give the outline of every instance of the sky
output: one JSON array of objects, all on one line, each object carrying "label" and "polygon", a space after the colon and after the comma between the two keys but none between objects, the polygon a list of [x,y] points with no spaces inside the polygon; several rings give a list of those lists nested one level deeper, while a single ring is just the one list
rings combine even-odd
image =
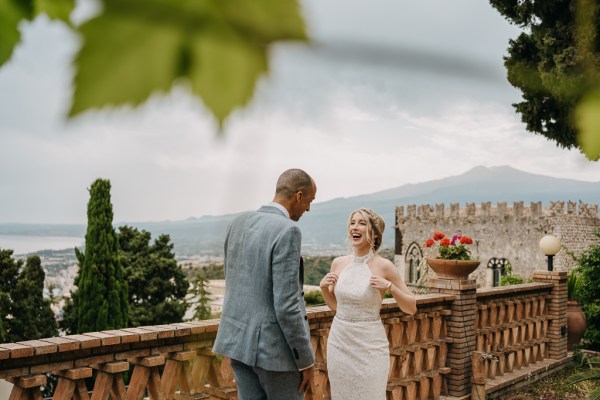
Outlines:
[{"label": "sky", "polygon": [[[510,39],[519,35],[520,29],[509,24],[488,2],[468,0],[410,2],[402,0],[300,0],[312,44],[285,43],[270,51],[270,74],[261,80],[249,106],[235,112],[225,125],[225,135],[218,136],[215,121],[200,102],[180,86],[167,95],[155,95],[141,107],[92,111],[70,120],[65,117],[70,104],[72,72],[71,61],[80,45],[76,36],[60,22],[51,22],[43,16],[20,26],[23,37],[11,60],[0,69],[0,223],[85,223],[89,187],[96,178],[110,179],[115,222],[163,221],[232,213],[256,208],[272,199],[278,174],[289,168],[302,168],[312,175],[318,185],[316,203],[461,174],[476,166],[509,166],[529,172],[550,176],[600,182],[600,165],[589,161],[576,150],[564,150],[540,136],[527,132],[511,104],[520,101],[520,93],[509,85],[502,62]],[[90,0],[81,0],[72,17],[76,22],[83,20],[95,10]]]}]

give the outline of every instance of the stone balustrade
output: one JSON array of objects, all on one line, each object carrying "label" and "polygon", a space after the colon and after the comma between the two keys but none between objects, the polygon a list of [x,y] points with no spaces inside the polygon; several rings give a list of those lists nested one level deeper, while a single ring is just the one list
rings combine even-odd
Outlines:
[{"label": "stone balustrade", "polygon": [[476,350],[472,353],[473,389],[473,397],[484,396],[493,389],[499,390],[518,382],[521,377],[529,378],[532,373],[546,372],[548,366],[559,367],[570,359],[567,354],[566,317],[567,291],[567,273],[563,271],[536,271],[533,276],[534,283],[487,289],[478,291],[475,322]]},{"label": "stone balustrade", "polygon": [[486,363],[487,378],[491,379],[522,368],[549,357],[547,342],[549,342],[548,333],[549,318],[546,303],[551,297],[552,283],[534,284],[519,285],[514,288],[499,288],[483,291],[478,294],[477,312],[475,321],[477,342],[476,348],[478,352],[487,354]]},{"label": "stone balustrade", "polygon": [[[390,370],[387,389],[387,399],[402,400],[470,397],[472,382],[474,394],[482,395],[495,389],[488,384],[501,376],[519,380],[519,370],[551,358],[561,362],[566,356],[566,340],[562,327],[566,319],[566,297],[563,309],[562,303],[566,288],[566,274],[562,272],[539,272],[534,277],[534,284],[487,290],[477,292],[474,281],[432,279],[429,284],[433,294],[417,296],[418,312],[414,317],[401,312],[393,299],[385,299],[381,308],[381,316],[390,344]],[[0,378],[14,384],[9,400],[41,399],[41,388],[47,381],[47,373],[58,378],[53,400],[86,399],[140,399],[146,396],[155,399],[237,399],[237,391],[228,359],[214,354],[211,349],[219,324],[219,320],[210,320],[96,332],[12,343],[0,344]],[[326,344],[329,331],[335,312],[323,306],[307,309],[316,361],[315,378],[306,395],[306,399],[329,399]],[[487,359],[481,355],[491,355],[499,361]]]}]

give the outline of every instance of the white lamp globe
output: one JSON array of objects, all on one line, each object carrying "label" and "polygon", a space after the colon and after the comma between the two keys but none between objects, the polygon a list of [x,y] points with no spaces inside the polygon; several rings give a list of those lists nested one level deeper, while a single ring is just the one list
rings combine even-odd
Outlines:
[{"label": "white lamp globe", "polygon": [[546,256],[552,256],[556,254],[560,251],[561,245],[560,240],[556,236],[552,235],[547,235],[542,238],[539,243],[540,248]]}]

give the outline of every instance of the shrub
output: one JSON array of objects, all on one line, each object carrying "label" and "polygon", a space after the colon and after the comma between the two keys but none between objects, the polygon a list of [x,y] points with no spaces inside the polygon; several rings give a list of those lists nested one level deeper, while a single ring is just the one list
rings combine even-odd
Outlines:
[{"label": "shrub", "polygon": [[516,285],[525,283],[525,279],[519,275],[517,274],[513,274],[512,271],[510,264],[509,263],[506,267],[506,275],[502,276],[499,282],[499,286],[505,286]]},{"label": "shrub", "polygon": [[569,273],[567,284],[568,292],[568,300],[573,301],[579,301],[579,293],[582,283],[582,279],[578,268],[573,268]]},{"label": "shrub", "polygon": [[[600,243],[596,243],[589,246],[587,250],[577,257],[581,281],[580,287],[578,289],[578,297],[583,306],[583,309],[587,319],[587,323],[588,327],[584,336],[585,342],[585,348],[596,351],[600,351],[600,281],[598,278],[600,275]],[[600,231],[594,234],[600,239]]]},{"label": "shrub", "polygon": [[311,291],[306,293],[304,296],[307,305],[320,305],[325,304],[323,297],[321,292],[317,290],[313,291]]}]

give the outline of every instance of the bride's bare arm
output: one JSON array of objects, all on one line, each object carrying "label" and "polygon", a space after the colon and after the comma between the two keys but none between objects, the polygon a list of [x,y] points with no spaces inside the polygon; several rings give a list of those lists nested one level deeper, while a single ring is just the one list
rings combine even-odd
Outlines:
[{"label": "bride's bare arm", "polygon": [[388,259],[382,259],[378,267],[378,268],[381,273],[381,277],[374,276],[372,279],[372,286],[378,289],[389,290],[396,301],[401,310],[409,314],[414,315],[417,310],[415,297],[407,286],[394,265]]},{"label": "bride's bare arm", "polygon": [[393,271],[395,276],[392,276],[390,280],[392,284],[389,290],[399,306],[401,310],[409,314],[414,315],[417,310],[416,299],[414,295],[406,285],[401,277],[397,271]]},{"label": "bride's bare arm", "polygon": [[330,272],[326,274],[323,278],[320,283],[320,288],[324,299],[329,308],[336,311],[337,305],[337,301],[335,295],[335,285],[340,271],[341,257],[337,257],[339,258],[334,259],[331,265]]}]

